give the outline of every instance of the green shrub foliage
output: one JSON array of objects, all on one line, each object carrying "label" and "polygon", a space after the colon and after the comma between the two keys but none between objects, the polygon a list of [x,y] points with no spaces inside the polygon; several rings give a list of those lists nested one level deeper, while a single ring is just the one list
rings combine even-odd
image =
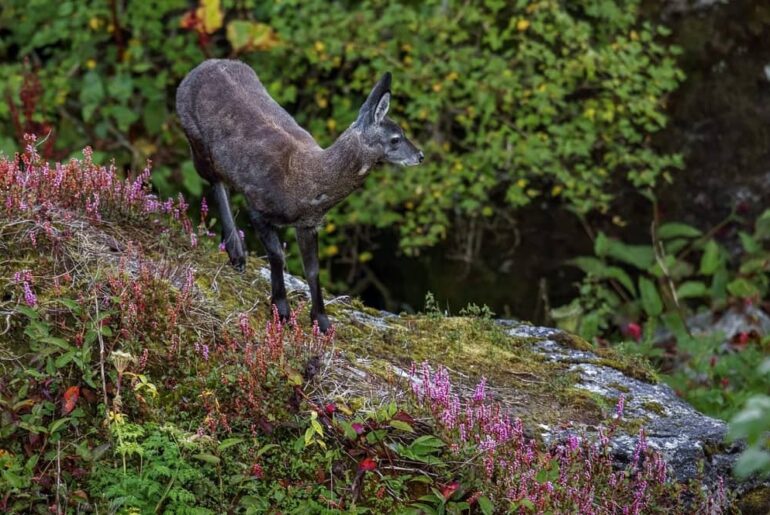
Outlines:
[{"label": "green shrub foliage", "polygon": [[426,162],[418,168],[383,170],[371,176],[363,189],[330,215],[324,254],[331,257],[355,244],[346,228],[399,228],[403,250],[414,253],[443,239],[458,219],[495,216],[499,209],[521,207],[540,197],[557,197],[578,213],[609,209],[614,184],[623,180],[636,187],[654,185],[680,164],[679,156],[658,154],[648,145],[648,135],[664,126],[663,102],[683,77],[674,60],[676,50],[661,42],[667,30],[639,21],[639,0],[517,0],[395,2],[375,0],[361,2],[220,0],[201,0],[198,8],[183,0],[161,0],[154,2],[7,0],[0,20],[6,31],[0,35],[0,73],[7,78],[7,102],[0,103],[0,145],[8,152],[23,129],[54,129],[51,153],[94,144],[96,150],[118,156],[119,164],[140,167],[148,157],[155,162],[154,184],[164,193],[201,194],[202,186],[191,165],[185,142],[172,111],[175,88],[185,73],[206,57],[238,57],[253,66],[274,97],[326,146],[351,122],[378,74],[390,69],[395,76],[393,114],[426,152]]}]

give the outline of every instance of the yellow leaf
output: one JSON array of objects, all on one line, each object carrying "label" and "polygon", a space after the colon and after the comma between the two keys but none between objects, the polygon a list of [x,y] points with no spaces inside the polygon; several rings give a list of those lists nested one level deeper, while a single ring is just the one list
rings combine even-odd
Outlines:
[{"label": "yellow leaf", "polygon": [[202,20],[204,31],[210,34],[221,28],[223,23],[223,15],[220,4],[220,0],[200,0],[200,6],[196,12],[198,19]]},{"label": "yellow leaf", "polygon": [[517,30],[521,32],[525,31],[529,28],[530,24],[529,20],[521,19],[517,22],[516,26]]},{"label": "yellow leaf", "polygon": [[226,32],[227,38],[233,48],[236,52],[249,51],[264,51],[269,50],[278,45],[280,42],[274,30],[267,24],[242,20],[234,20],[228,23]]}]

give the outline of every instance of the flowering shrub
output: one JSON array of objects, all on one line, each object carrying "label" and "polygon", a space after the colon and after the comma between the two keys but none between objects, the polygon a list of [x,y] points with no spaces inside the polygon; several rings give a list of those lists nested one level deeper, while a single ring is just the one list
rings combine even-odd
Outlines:
[{"label": "flowering shrub", "polygon": [[[272,319],[267,322],[262,337],[253,327],[247,314],[241,314],[238,318],[238,328],[236,332],[223,327],[222,337],[214,341],[196,343],[196,351],[201,362],[199,372],[207,393],[201,397],[206,415],[199,430],[214,435],[232,432],[234,424],[241,429],[256,434],[257,430],[271,431],[273,422],[297,411],[300,403],[300,391],[305,380],[312,378],[314,365],[334,338],[334,329],[322,335],[314,323],[311,334],[305,334],[297,320],[297,312],[293,310],[287,323],[281,322],[277,309],[273,306]],[[209,362],[216,362],[216,368],[211,366]]]},{"label": "flowering shrub", "polygon": [[[546,450],[542,449],[535,440],[526,437],[521,421],[502,412],[500,406],[487,400],[485,379],[481,380],[470,400],[464,403],[453,391],[448,372],[443,366],[433,370],[426,362],[419,367],[413,366],[411,373],[411,387],[417,402],[430,412],[440,434],[451,443],[449,451],[478,468],[482,479],[478,486],[501,507],[507,506],[509,510],[539,513],[568,513],[595,514],[616,513],[629,514],[682,512],[689,502],[698,503],[705,513],[720,513],[726,503],[722,487],[710,497],[698,496],[696,501],[686,498],[699,492],[686,492],[667,478],[667,467],[660,454],[648,448],[644,432],[641,428],[632,460],[624,469],[614,470],[611,449],[611,439],[622,419],[624,399],[620,397],[614,419],[606,427],[599,427],[596,440],[574,435]],[[689,506],[691,512],[700,512],[693,506]]]},{"label": "flowering shrub", "polygon": [[57,237],[60,233],[52,224],[51,213],[55,212],[67,220],[79,213],[84,213],[91,222],[100,222],[104,218],[116,221],[122,218],[138,218],[147,220],[156,215],[165,215],[181,225],[193,246],[198,242],[191,222],[187,215],[188,206],[183,197],[161,201],[155,194],[151,193],[149,184],[150,172],[149,164],[136,178],[120,180],[114,165],[100,166],[93,163],[91,147],[83,149],[83,160],[73,159],[66,163],[50,164],[42,159],[35,147],[36,137],[27,134],[25,151],[12,158],[0,154],[0,214],[10,219],[23,217],[29,217],[37,222],[37,227],[30,231],[29,237],[34,245],[41,230],[50,237]]}]

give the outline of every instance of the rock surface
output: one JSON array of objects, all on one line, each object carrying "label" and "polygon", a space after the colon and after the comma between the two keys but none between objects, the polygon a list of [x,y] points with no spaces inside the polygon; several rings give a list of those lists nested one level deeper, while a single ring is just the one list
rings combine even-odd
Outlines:
[{"label": "rock surface", "polygon": [[[667,385],[646,379],[642,373],[632,374],[581,340],[560,330],[535,326],[511,320],[499,320],[494,323],[510,341],[499,343],[504,347],[508,344],[532,353],[529,359],[542,362],[543,366],[555,366],[544,373],[570,377],[571,387],[583,392],[590,398],[604,400],[603,417],[611,416],[618,399],[623,396],[625,405],[623,419],[632,423],[620,426],[611,440],[615,459],[620,466],[631,461],[642,427],[649,446],[659,451],[665,459],[674,478],[682,482],[699,477],[713,486],[723,479],[728,488],[739,494],[769,485],[754,481],[737,485],[730,472],[743,446],[725,443],[727,424],[699,412],[683,400]],[[581,411],[565,409],[563,397],[543,395],[541,387],[532,388],[535,378],[516,383],[522,372],[511,371],[512,381],[500,380],[505,374],[494,375],[492,369],[475,367],[471,358],[448,362],[442,348],[420,352],[419,330],[409,323],[409,317],[357,307],[346,303],[347,298],[343,297],[330,302],[340,301],[332,319],[340,331],[356,326],[372,346],[368,349],[374,356],[366,356],[365,348],[349,354],[344,352],[330,368],[335,368],[335,392],[325,392],[339,394],[342,383],[346,395],[376,398],[377,389],[388,389],[391,395],[402,396],[405,392],[394,392],[392,381],[382,381],[373,371],[375,362],[385,361],[390,377],[408,377],[406,356],[446,365],[461,387],[462,393],[469,394],[478,378],[491,375],[487,389],[514,416],[522,416],[532,433],[537,433],[547,443],[564,439],[570,434],[591,434],[597,428],[592,417],[573,417]],[[504,368],[508,360],[515,369],[522,355],[506,353],[495,354],[491,356]],[[301,294],[307,290],[302,280],[287,276],[287,287]],[[473,324],[472,318],[439,318],[446,324],[460,326]],[[491,350],[481,350],[472,347],[460,350],[462,357],[477,356]],[[382,342],[392,342],[397,337],[397,350],[382,349]],[[558,413],[557,417],[541,421],[538,413]],[[490,346],[480,339],[478,346]]]}]

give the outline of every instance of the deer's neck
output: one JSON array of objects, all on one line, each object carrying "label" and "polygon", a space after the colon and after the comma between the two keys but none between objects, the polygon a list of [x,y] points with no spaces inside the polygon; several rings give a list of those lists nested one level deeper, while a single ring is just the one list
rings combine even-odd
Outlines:
[{"label": "deer's neck", "polygon": [[367,153],[357,131],[349,128],[328,148],[320,152],[314,167],[315,171],[314,178],[321,191],[327,195],[332,205],[340,201],[361,185],[377,159]]}]

